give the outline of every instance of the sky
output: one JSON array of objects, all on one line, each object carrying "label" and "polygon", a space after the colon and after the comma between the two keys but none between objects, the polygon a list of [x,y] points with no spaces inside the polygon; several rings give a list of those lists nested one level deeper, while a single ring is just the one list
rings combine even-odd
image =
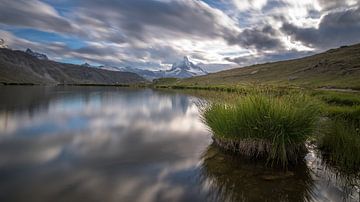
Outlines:
[{"label": "sky", "polygon": [[35,51],[47,54],[50,59],[62,62],[79,64],[87,62],[94,65],[104,65],[122,67],[129,67],[154,70],[164,70],[170,68],[172,64],[187,56],[210,72],[260,63],[297,58],[345,45],[360,43],[360,0],[0,0],[0,36],[10,48],[23,50],[29,47]]}]

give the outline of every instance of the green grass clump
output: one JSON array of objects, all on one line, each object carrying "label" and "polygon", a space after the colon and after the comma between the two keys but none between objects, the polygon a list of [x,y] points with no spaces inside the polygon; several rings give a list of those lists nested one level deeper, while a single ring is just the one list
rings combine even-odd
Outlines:
[{"label": "green grass clump", "polygon": [[283,165],[285,167],[290,162],[296,162],[301,152],[304,151],[304,143],[312,133],[315,127],[319,111],[318,104],[308,97],[300,94],[295,94],[279,97],[260,95],[249,95],[242,97],[234,104],[214,103],[207,106],[202,109],[202,116],[203,120],[213,132],[215,142],[219,145],[233,151],[253,157],[266,156],[269,162]]},{"label": "green grass clump", "polygon": [[322,107],[323,115],[332,119],[340,119],[345,120],[349,122],[356,121],[360,121],[360,94],[356,93],[344,92],[336,92],[322,91],[311,94],[323,102]]},{"label": "green grass clump", "polygon": [[323,107],[325,115],[333,119],[343,119],[351,122],[352,121],[360,121],[360,105],[356,106],[327,106]]},{"label": "green grass clump", "polygon": [[338,119],[334,119],[329,122],[324,128],[324,132],[319,141],[319,147],[324,153],[326,158],[325,159],[343,171],[351,172],[355,172],[355,174],[359,174],[360,170],[360,121],[355,121],[349,122],[348,120]]},{"label": "green grass clump", "polygon": [[359,93],[339,92],[331,92],[321,91],[323,92],[318,92],[314,94],[314,95],[322,100],[327,103],[331,105],[349,106],[360,105],[360,95]]}]

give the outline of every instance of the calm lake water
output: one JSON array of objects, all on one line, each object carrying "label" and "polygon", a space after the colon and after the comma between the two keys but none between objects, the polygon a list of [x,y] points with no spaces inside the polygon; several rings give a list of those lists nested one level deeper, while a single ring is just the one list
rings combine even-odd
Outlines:
[{"label": "calm lake water", "polygon": [[359,201],[359,189],[357,184],[322,163],[315,150],[310,150],[303,163],[287,172],[267,168],[262,164],[234,157],[221,151],[212,145],[211,134],[200,121],[197,105],[199,98],[179,93],[139,89],[104,87],[49,87],[3,86],[0,90],[0,201],[137,201],[141,202],[154,201],[337,201]]}]

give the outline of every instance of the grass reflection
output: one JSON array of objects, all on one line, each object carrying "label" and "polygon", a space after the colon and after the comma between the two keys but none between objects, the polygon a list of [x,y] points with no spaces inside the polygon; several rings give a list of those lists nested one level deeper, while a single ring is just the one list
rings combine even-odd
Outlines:
[{"label": "grass reflection", "polygon": [[313,197],[313,186],[314,182],[304,161],[299,163],[296,167],[290,167],[286,172],[281,169],[266,167],[264,162],[255,161],[228,153],[218,148],[218,147],[212,143],[202,155],[202,179],[209,192],[209,200],[212,201],[310,201]]}]

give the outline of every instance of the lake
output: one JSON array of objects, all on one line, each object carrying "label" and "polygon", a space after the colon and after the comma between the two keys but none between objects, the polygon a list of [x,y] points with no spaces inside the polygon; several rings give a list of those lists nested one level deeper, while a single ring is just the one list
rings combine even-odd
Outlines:
[{"label": "lake", "polygon": [[212,144],[211,133],[200,119],[197,104],[201,99],[181,92],[159,91],[148,89],[139,89],[108,87],[52,87],[30,86],[0,86],[0,201],[137,201],[141,202],[162,201],[344,201],[359,201],[359,188],[357,183],[326,165],[317,154],[316,149],[309,145],[309,153],[302,164],[285,172],[269,168],[262,163],[236,157],[222,151]]}]

